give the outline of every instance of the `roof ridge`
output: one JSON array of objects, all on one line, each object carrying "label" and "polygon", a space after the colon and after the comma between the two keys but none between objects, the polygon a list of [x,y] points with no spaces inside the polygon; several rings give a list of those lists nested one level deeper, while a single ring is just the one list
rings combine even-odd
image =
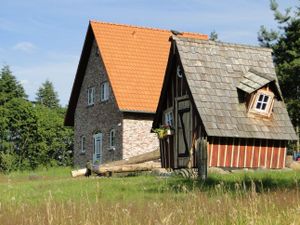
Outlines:
[{"label": "roof ridge", "polygon": [[174,40],[179,39],[184,39],[189,42],[205,42],[210,44],[214,43],[214,44],[226,46],[233,47],[247,48],[254,49],[258,49],[270,52],[272,52],[272,49],[270,48],[263,47],[254,45],[246,44],[234,43],[219,41],[206,40],[193,38],[189,37],[178,36],[172,35],[172,39]]},{"label": "roof ridge", "polygon": [[[140,29],[144,29],[157,31],[166,32],[170,33],[172,31],[170,30],[169,30],[161,28],[157,28],[142,26],[134,25],[119,23],[106,22],[102,21],[93,20],[89,20],[90,23],[97,23],[111,25],[117,26],[128,27]],[[200,36],[208,36],[208,35],[200,33],[194,32],[188,32],[182,31],[183,34],[190,34]]]}]

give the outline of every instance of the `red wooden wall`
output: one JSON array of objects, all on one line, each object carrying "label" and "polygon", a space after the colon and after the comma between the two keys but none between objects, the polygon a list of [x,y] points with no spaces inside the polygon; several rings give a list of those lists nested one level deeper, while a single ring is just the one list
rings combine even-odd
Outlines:
[{"label": "red wooden wall", "polygon": [[208,141],[208,154],[207,161],[209,167],[217,167],[240,168],[284,168],[285,166],[286,149],[287,143],[286,141],[272,140],[243,139],[233,138],[216,138],[211,137]]}]

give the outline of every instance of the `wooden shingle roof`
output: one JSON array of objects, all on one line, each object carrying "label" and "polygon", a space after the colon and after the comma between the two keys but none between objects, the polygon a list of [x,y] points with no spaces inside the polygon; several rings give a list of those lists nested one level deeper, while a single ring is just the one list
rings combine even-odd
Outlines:
[{"label": "wooden shingle roof", "polygon": [[263,87],[267,84],[273,81],[275,81],[275,77],[271,77],[265,74],[259,73],[258,72],[253,70],[254,69],[250,69],[243,77],[243,78],[240,82],[237,87],[238,88],[244,91],[249,94]]},{"label": "wooden shingle roof", "polygon": [[[197,40],[188,38],[174,37],[173,38],[179,53],[180,58],[192,96],[208,136],[254,138],[285,140],[298,140],[283,101],[275,99],[272,116],[271,119],[254,118],[247,115],[246,105],[239,102],[237,87],[242,88],[239,84],[244,83],[247,78],[249,89],[243,90],[249,93],[258,88],[271,81],[277,82],[274,66],[272,61],[271,50],[264,48],[249,46],[209,41]],[[257,71],[254,75],[253,71]],[[258,76],[258,72],[262,76]]]}]

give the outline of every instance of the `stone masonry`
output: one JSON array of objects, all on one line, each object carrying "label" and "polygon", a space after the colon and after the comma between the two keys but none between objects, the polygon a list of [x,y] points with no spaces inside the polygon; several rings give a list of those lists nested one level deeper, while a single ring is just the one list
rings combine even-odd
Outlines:
[{"label": "stone masonry", "polygon": [[[98,48],[96,42],[94,42],[90,53],[89,59],[84,78],[80,91],[79,97],[75,112],[75,119],[74,128],[75,132],[74,151],[74,166],[85,166],[87,161],[92,161],[93,157],[94,145],[93,134],[100,132],[103,134],[102,147],[102,162],[106,162],[116,160],[122,158],[122,114],[118,109],[115,99],[111,90],[110,91],[110,97],[108,101],[102,102],[100,100],[100,89],[101,83],[108,81],[102,60],[98,53]],[[116,129],[116,148],[114,151],[109,149],[109,134],[111,129]],[[93,106],[88,106],[87,101],[87,90],[91,87],[95,87],[95,102]],[[80,139],[83,134],[86,138],[86,152],[81,154],[80,145]]]},{"label": "stone masonry", "polygon": [[[160,146],[156,135],[150,132],[152,124],[152,116],[145,117],[138,113],[135,113],[128,117],[128,112],[124,118],[124,113],[119,111],[115,98],[111,89],[110,90],[110,97],[108,101],[102,102],[100,100],[100,89],[101,83],[108,81],[108,77],[104,68],[102,60],[98,53],[98,48],[96,42],[94,41],[90,54],[86,70],[80,92],[75,112],[74,130],[75,132],[74,139],[74,165],[80,167],[84,167],[87,161],[92,161],[93,157],[94,145],[93,135],[97,133],[101,132],[103,136],[102,143],[102,163],[121,159],[157,149]],[[93,86],[95,89],[95,102],[93,106],[88,106],[87,101],[87,90]],[[109,137],[111,128],[116,130],[116,146],[115,150],[109,149]],[[82,136],[85,136],[86,140],[86,152],[82,153],[80,149],[80,141]]]},{"label": "stone masonry", "polygon": [[124,117],[123,122],[123,157],[126,158],[143,153],[155,150],[159,148],[159,142],[156,134],[150,132],[152,125],[152,116],[149,118],[144,118]]}]

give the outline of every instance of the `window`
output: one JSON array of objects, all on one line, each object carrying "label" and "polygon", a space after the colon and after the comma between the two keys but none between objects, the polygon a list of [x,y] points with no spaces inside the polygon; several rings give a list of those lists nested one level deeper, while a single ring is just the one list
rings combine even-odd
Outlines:
[{"label": "window", "polygon": [[165,125],[173,126],[173,114],[172,110],[167,110],[165,113]]},{"label": "window", "polygon": [[259,96],[259,97],[256,103],[256,109],[260,111],[266,111],[269,98],[269,96],[265,94],[261,93]]},{"label": "window", "polygon": [[178,77],[181,78],[182,78],[183,74],[182,70],[179,64],[177,67],[177,68],[176,72]]},{"label": "window", "polygon": [[88,105],[91,106],[89,105],[94,105],[95,95],[95,88],[93,87],[89,88],[88,88],[87,94],[88,98]]},{"label": "window", "polygon": [[114,148],[116,144],[116,133],[115,129],[111,129],[110,132],[110,148]]},{"label": "window", "polygon": [[107,101],[109,98],[109,87],[108,82],[105,82],[101,84],[101,93],[100,100],[103,101]]},{"label": "window", "polygon": [[80,141],[80,149],[81,153],[85,153],[86,151],[86,137],[85,136],[81,136]]},{"label": "window", "polygon": [[249,110],[249,112],[253,113],[258,115],[265,116],[269,117],[271,114],[274,100],[274,96],[273,92],[266,90],[258,90],[252,97],[251,104]]}]

